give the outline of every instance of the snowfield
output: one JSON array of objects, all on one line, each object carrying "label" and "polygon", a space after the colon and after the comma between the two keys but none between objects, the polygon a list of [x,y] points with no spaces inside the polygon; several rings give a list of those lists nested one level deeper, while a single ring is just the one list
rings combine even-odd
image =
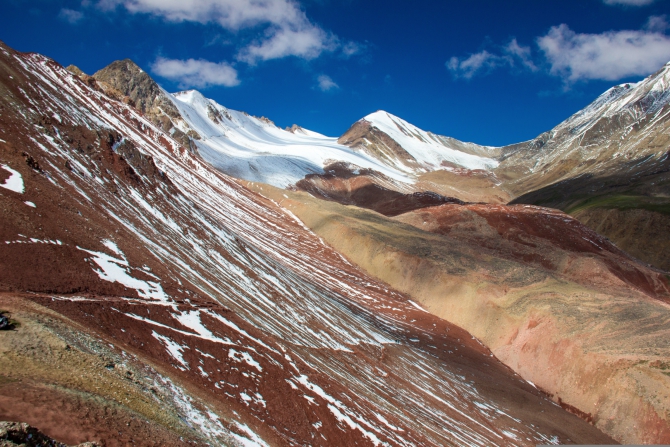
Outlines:
[{"label": "snowfield", "polygon": [[[338,139],[300,128],[293,133],[279,128],[269,121],[250,116],[246,113],[227,109],[214,101],[206,98],[199,92],[193,90],[167,95],[172,100],[186,122],[174,122],[184,132],[195,131],[202,139],[194,141],[203,158],[220,170],[235,177],[257,182],[267,183],[282,188],[294,184],[309,174],[322,174],[324,167],[335,161],[346,162],[362,168],[372,169],[402,183],[414,183],[417,175],[426,171],[410,169],[400,159],[387,164],[368,154],[338,143]],[[446,146],[438,141],[430,134],[404,121],[385,112],[377,112],[363,119],[372,123],[399,143],[427,170],[438,169],[444,160],[471,169],[489,169],[498,166],[495,160],[464,153]],[[405,131],[400,131],[397,122]]]}]

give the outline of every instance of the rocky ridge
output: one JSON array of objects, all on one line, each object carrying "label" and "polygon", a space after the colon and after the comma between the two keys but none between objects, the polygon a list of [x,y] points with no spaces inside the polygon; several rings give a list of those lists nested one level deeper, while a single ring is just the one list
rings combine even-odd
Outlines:
[{"label": "rocky ridge", "polygon": [[129,98],[137,109],[147,116],[150,121],[158,126],[187,148],[195,150],[192,140],[200,138],[198,134],[187,128],[183,131],[174,124],[176,120],[184,128],[183,119],[177,109],[169,98],[169,94],[164,90],[145,72],[130,59],[115,62],[93,74],[92,77],[102,85],[105,92],[114,99],[119,99],[114,95],[114,91],[118,91]]}]

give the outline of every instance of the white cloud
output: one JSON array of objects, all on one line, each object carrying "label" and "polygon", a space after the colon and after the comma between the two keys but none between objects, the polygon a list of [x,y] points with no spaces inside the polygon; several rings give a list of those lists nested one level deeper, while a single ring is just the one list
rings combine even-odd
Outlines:
[{"label": "white cloud", "polygon": [[505,66],[512,67],[520,66],[525,69],[533,71],[538,70],[532,59],[532,53],[530,47],[519,45],[516,39],[512,39],[508,44],[500,48],[500,54],[494,54],[486,50],[470,55],[469,57],[460,59],[456,57],[452,57],[446,64],[447,68],[452,71],[455,76],[470,79],[474,76],[481,73],[486,73],[496,68]]},{"label": "white cloud", "polygon": [[532,52],[530,47],[519,45],[515,37],[503,48],[504,52],[508,57],[507,61],[510,65],[514,65],[516,60],[524,67],[532,71],[537,71],[537,67],[532,59]]},{"label": "white cloud", "polygon": [[456,76],[468,79],[472,78],[476,74],[486,70],[487,71],[500,65],[501,57],[490,53],[484,49],[483,51],[473,54],[466,58],[460,59],[456,57],[452,57],[447,63],[447,66]]},{"label": "white cloud", "polygon": [[537,42],[550,65],[550,73],[563,78],[569,83],[584,80],[596,79],[613,81],[629,76],[642,76],[654,72],[670,60],[670,38],[662,33],[647,30],[637,31],[612,31],[600,34],[579,34],[574,32],[566,24],[551,28],[547,35],[538,38]]},{"label": "white cloud", "polygon": [[62,8],[58,15],[59,18],[68,22],[71,24],[76,24],[84,18],[84,14],[82,12],[66,8]]},{"label": "white cloud", "polygon": [[367,45],[351,41],[342,46],[342,55],[346,58],[348,58],[361,53],[367,49]]},{"label": "white cloud", "polygon": [[151,68],[154,73],[164,78],[179,82],[180,88],[186,88],[191,87],[200,88],[204,88],[212,86],[226,86],[230,87],[238,85],[240,82],[237,77],[237,71],[227,63],[215,63],[204,60],[196,60],[192,59],[184,60],[176,60],[159,57],[154,63]]},{"label": "white cloud", "polygon": [[654,2],[656,0],[603,0],[604,3],[610,5],[614,5],[635,6],[642,6],[650,4]]},{"label": "white cloud", "polygon": [[245,47],[237,54],[237,59],[248,63],[253,64],[260,60],[265,60],[276,59],[291,56],[295,56],[307,59],[313,59],[319,56],[323,51],[331,51],[335,49],[337,45],[337,40],[333,37],[328,35],[320,28],[313,26],[309,26],[299,29],[281,28],[270,31],[268,37]]},{"label": "white cloud", "polygon": [[670,26],[667,21],[667,15],[663,15],[661,16],[650,16],[647,21],[644,27],[647,31],[655,32],[664,33]]},{"label": "white cloud", "polygon": [[329,76],[325,75],[320,75],[317,79],[318,84],[318,88],[322,91],[328,91],[334,89],[338,89],[339,87]]},{"label": "white cloud", "polygon": [[[264,60],[294,56],[307,59],[312,59],[327,51],[334,51],[341,45],[336,37],[328,33],[310,21],[296,0],[98,0],[97,4],[101,8],[108,10],[121,6],[131,13],[144,13],[175,22],[187,21],[204,24],[215,23],[227,30],[234,32],[244,29],[262,27],[264,31],[262,38],[241,49],[238,54],[238,59],[250,63]],[[343,49],[345,53],[352,50],[345,45]]]}]

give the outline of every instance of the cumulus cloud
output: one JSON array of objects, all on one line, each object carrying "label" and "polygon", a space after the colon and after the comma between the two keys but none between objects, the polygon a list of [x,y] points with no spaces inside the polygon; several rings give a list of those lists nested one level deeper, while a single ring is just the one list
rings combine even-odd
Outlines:
[{"label": "cumulus cloud", "polygon": [[321,75],[317,78],[318,86],[320,90],[325,92],[334,89],[338,89],[339,87],[329,76],[325,75]]},{"label": "cumulus cloud", "polygon": [[575,33],[566,24],[550,28],[548,34],[537,39],[537,43],[550,65],[550,73],[563,78],[570,84],[578,81],[595,79],[612,81],[631,76],[645,76],[658,69],[670,60],[670,37],[657,31],[646,30],[636,31],[612,31],[600,34],[585,34]]},{"label": "cumulus cloud", "polygon": [[512,39],[508,44],[479,52],[463,58],[453,57],[447,61],[446,66],[456,77],[468,79],[481,74],[486,74],[497,68],[504,68],[547,73],[562,78],[566,87],[580,81],[597,80],[615,81],[629,76],[645,76],[657,70],[670,60],[670,37],[664,33],[670,28],[666,15],[651,16],[641,30],[631,30],[613,31],[597,34],[576,33],[565,24],[552,27],[546,35],[538,37],[536,41],[538,51],[532,51],[530,47],[519,44],[516,39]]},{"label": "cumulus cloud", "polygon": [[456,76],[468,79],[472,78],[474,75],[483,71],[487,71],[500,65],[500,57],[484,50],[480,52],[473,54],[466,58],[460,59],[456,57],[452,57],[446,64],[449,70],[451,70]]},{"label": "cumulus cloud", "polygon": [[84,18],[84,14],[82,12],[66,8],[62,8],[58,15],[59,18],[68,22],[71,24],[76,24]]},{"label": "cumulus cloud", "polygon": [[276,59],[291,56],[295,56],[306,59],[313,59],[317,57],[325,51],[333,51],[337,45],[337,40],[318,27],[312,26],[304,28],[294,29],[288,28],[272,30],[266,38],[251,44],[241,50],[237,55],[237,59],[250,64],[253,64],[260,60],[264,60]]},{"label": "cumulus cloud", "polygon": [[508,67],[521,67],[533,71],[538,70],[532,59],[532,52],[530,47],[520,45],[516,39],[512,39],[509,43],[499,48],[499,54],[495,54],[485,50],[471,55],[465,58],[452,57],[446,64],[447,68],[457,77],[466,79],[470,79],[478,74],[485,74],[496,68],[507,66]]},{"label": "cumulus cloud", "polygon": [[191,87],[200,88],[204,88],[214,86],[226,86],[230,87],[238,85],[240,82],[237,76],[237,72],[233,67],[226,63],[216,63],[204,60],[197,60],[193,59],[183,60],[168,59],[160,57],[154,62],[151,68],[154,73],[162,77],[170,80],[179,82],[180,88],[187,88]]},{"label": "cumulus cloud", "polygon": [[635,6],[641,6],[648,5],[654,2],[656,0],[603,0],[604,3],[610,5],[614,5]]},{"label": "cumulus cloud", "polygon": [[[244,29],[260,27],[265,29],[262,38],[241,49],[238,54],[238,59],[248,63],[290,56],[312,59],[327,51],[333,51],[342,46],[337,38],[311,22],[295,0],[98,0],[97,4],[100,8],[108,10],[122,7],[131,13],[140,13],[149,14],[170,21],[179,22],[186,21],[204,24],[215,23],[227,30],[234,32]],[[351,47],[344,45],[343,52],[351,51]]]}]

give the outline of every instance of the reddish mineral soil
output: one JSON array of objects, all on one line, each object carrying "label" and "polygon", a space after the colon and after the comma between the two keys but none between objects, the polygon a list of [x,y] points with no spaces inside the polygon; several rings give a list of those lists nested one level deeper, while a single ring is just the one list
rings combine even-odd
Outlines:
[{"label": "reddish mineral soil", "polygon": [[594,232],[562,212],[532,206],[466,205],[448,204],[416,210],[390,219],[374,212],[319,200],[302,193],[292,193],[282,199],[283,192],[263,186],[263,193],[279,201],[326,241],[370,274],[416,299],[432,313],[464,328],[481,340],[506,364],[549,394],[557,403],[595,425],[623,443],[670,443],[670,407],[669,390],[670,327],[669,284],[664,274],[637,261]]},{"label": "reddish mineral soil", "polygon": [[458,199],[447,197],[431,192],[418,191],[411,193],[403,193],[379,184],[399,186],[375,171],[369,170],[356,170],[356,172],[340,163],[336,163],[325,168],[326,174],[310,174],[296,184],[295,188],[309,193],[316,197],[326,200],[371,209],[387,216],[394,216],[418,209],[448,203],[464,203]]}]

